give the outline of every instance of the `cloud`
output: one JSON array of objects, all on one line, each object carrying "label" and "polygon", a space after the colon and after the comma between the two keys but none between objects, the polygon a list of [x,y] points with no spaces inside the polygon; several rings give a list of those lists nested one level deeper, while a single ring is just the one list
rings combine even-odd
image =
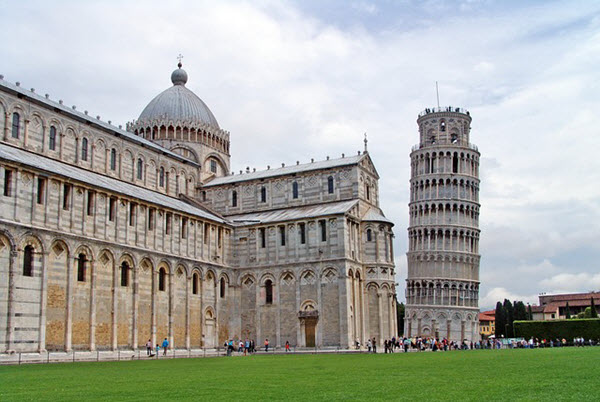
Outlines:
[{"label": "cloud", "polygon": [[600,5],[590,2],[515,3],[509,7],[486,1],[463,1],[458,8],[442,2],[334,2],[145,2],[143,8],[136,3],[56,1],[7,2],[0,16],[0,34],[8,39],[0,49],[1,69],[6,78],[31,88],[120,125],[135,118],[152,98],[170,85],[169,77],[180,52],[189,77],[188,86],[207,103],[224,129],[231,132],[232,170],[259,168],[353,153],[362,148],[362,133],[369,132],[369,150],[380,175],[381,208],[396,225],[394,246],[398,267],[399,297],[403,298],[406,261],[410,167],[409,150],[419,139],[415,119],[420,110],[436,105],[435,81],[439,81],[441,103],[469,108],[473,119],[471,139],[481,150],[481,289],[488,294],[495,288],[522,295],[570,287],[559,283],[573,279],[559,274],[595,276],[595,239],[600,230],[600,160],[596,155],[600,83],[597,67],[600,63]]},{"label": "cloud", "polygon": [[522,301],[526,304],[538,304],[538,299],[537,295],[519,295],[509,291],[505,288],[501,287],[496,287],[489,290],[486,295],[480,298],[480,303],[479,303],[481,310],[494,309],[498,301],[503,302],[505,298],[512,302],[517,301]]},{"label": "cloud", "polygon": [[586,272],[582,272],[580,273],[561,273],[541,281],[542,286],[547,289],[547,293],[563,293],[578,292],[597,291],[600,287],[600,273],[593,274]]}]

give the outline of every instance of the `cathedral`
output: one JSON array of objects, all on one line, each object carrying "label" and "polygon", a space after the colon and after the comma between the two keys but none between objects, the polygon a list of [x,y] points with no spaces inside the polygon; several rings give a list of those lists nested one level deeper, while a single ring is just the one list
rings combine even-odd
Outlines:
[{"label": "cathedral", "polygon": [[228,339],[255,339],[259,346],[267,338],[272,346],[321,347],[348,347],[372,337],[379,344],[397,334],[392,224],[379,207],[378,173],[366,148],[356,154],[307,163],[296,162],[260,171],[230,171],[230,133],[222,128],[208,106],[186,86],[189,77],[180,63],[171,76],[171,86],[151,100],[138,117],[123,129],[79,109],[0,78],[0,182],[3,186],[0,198],[0,353],[87,350],[131,350],[167,338],[175,349],[215,348]]}]

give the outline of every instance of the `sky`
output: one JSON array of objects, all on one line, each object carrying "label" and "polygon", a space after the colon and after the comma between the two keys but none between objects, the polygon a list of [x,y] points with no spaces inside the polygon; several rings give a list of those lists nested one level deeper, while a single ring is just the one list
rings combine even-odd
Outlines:
[{"label": "sky", "polygon": [[600,291],[600,139],[600,2],[596,1],[341,1],[144,1],[0,1],[0,73],[8,80],[79,108],[116,125],[136,119],[151,98],[170,86],[170,75],[181,52],[189,79],[187,85],[209,106],[222,128],[231,133],[232,170],[275,166],[352,154],[363,148],[363,133],[367,132],[369,152],[380,175],[380,207],[395,224],[394,247],[399,299],[404,300],[411,146],[418,142],[417,113],[436,104],[435,81],[439,82],[440,105],[466,107],[473,117],[471,140],[481,150],[480,223],[481,232],[480,307],[486,310],[505,298],[537,304],[539,293]]}]

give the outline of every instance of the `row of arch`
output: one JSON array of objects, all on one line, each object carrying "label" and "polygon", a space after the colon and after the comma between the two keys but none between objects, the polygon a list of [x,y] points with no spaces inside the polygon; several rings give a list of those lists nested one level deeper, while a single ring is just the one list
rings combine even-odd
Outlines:
[{"label": "row of arch", "polygon": [[446,179],[441,178],[431,180],[411,181],[411,201],[427,200],[441,198],[462,199],[475,202],[479,202],[479,184],[477,181],[453,179],[447,178]]},{"label": "row of arch", "polygon": [[[196,142],[205,145],[222,152],[229,153],[230,143],[229,139],[205,129],[186,126],[182,126],[171,123],[167,125],[162,124],[136,128],[134,130],[135,134],[140,136],[149,140],[159,140],[166,139]],[[195,162],[201,162],[197,160]]]},{"label": "row of arch", "polygon": [[467,226],[478,227],[479,219],[479,207],[470,205],[459,204],[425,203],[410,206],[410,226],[421,225],[456,224]]},{"label": "row of arch", "polygon": [[475,253],[479,253],[479,231],[463,230],[439,228],[423,229],[418,229],[409,229],[408,233],[409,241],[409,251],[421,251],[428,250],[453,251]]},{"label": "row of arch", "polygon": [[[170,187],[170,191],[175,193],[179,187],[181,192],[187,187],[186,194],[193,196],[195,186],[186,184],[196,182],[195,174],[188,168],[166,158],[156,158],[149,154],[134,149],[111,139],[101,137],[97,134],[85,129],[80,132],[71,124],[63,124],[58,118],[52,117],[45,119],[39,112],[26,113],[20,104],[14,104],[9,113],[4,113],[6,122],[10,121],[10,131],[6,128],[8,138],[23,144],[24,148],[32,148],[51,157],[70,163],[74,163],[88,169],[146,186],[160,191],[156,178],[161,167],[171,173],[173,179],[177,178]],[[7,109],[0,98],[0,109]],[[168,190],[170,186],[165,186],[164,192]]]},{"label": "row of arch", "polygon": [[413,154],[411,161],[411,177],[415,177],[419,175],[428,174],[447,173],[460,174],[478,177],[479,173],[479,159],[478,155],[469,153],[444,151],[438,152],[423,152],[419,154]]},{"label": "row of arch", "polygon": [[438,282],[435,283],[431,282],[423,286],[418,282],[413,285],[407,284],[405,297],[406,295],[407,304],[416,305],[432,305],[449,306],[472,307],[478,307],[479,292],[478,288],[474,288],[470,285],[442,283]]}]

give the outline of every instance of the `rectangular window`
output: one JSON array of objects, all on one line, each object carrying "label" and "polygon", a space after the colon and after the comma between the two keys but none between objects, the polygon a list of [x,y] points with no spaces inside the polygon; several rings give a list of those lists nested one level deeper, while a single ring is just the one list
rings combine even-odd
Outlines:
[{"label": "rectangular window", "polygon": [[188,218],[184,217],[182,217],[181,222],[181,238],[185,239],[186,237],[187,239],[187,232],[188,222]]},{"label": "rectangular window", "polygon": [[326,241],[327,239],[326,224],[326,220],[321,220],[320,219],[319,224],[321,235],[321,241]]},{"label": "rectangular window", "polygon": [[4,182],[4,196],[11,196],[12,182],[12,174],[13,172],[11,170],[5,169]]},{"label": "rectangular window", "polygon": [[46,181],[44,178],[38,177],[37,184],[37,204],[44,204],[45,200],[45,193]]},{"label": "rectangular window", "polygon": [[211,159],[210,162],[210,171],[213,173],[217,173],[217,162],[213,159]]},{"label": "rectangular window", "polygon": [[64,184],[63,193],[63,210],[69,210],[70,206],[71,186],[70,184]]},{"label": "rectangular window", "polygon": [[300,241],[301,244],[305,244],[306,242],[306,227],[305,223],[299,223],[299,227]]},{"label": "rectangular window", "polygon": [[266,230],[265,228],[261,228],[259,229],[260,237],[261,248],[265,248],[266,246]]},{"label": "rectangular window", "polygon": [[205,223],[204,226],[204,243],[206,246],[209,242],[209,225]]},{"label": "rectangular window", "polygon": [[151,208],[149,208],[148,211],[148,230],[150,231],[154,230],[154,229],[155,209]]},{"label": "rectangular window", "polygon": [[285,226],[281,226],[279,227],[280,237],[280,242],[281,246],[285,246],[286,242],[286,235]]},{"label": "rectangular window", "polygon": [[137,204],[134,203],[130,203],[129,220],[129,225],[131,226],[135,226],[136,222],[136,210]]},{"label": "rectangular window", "polygon": [[217,235],[218,239],[217,238],[218,247],[221,248],[222,246],[222,228],[220,227],[218,227]]},{"label": "rectangular window", "polygon": [[91,190],[88,190],[87,207],[87,215],[90,216],[94,215],[95,201],[95,192]]},{"label": "rectangular window", "polygon": [[113,222],[115,220],[116,210],[117,199],[115,197],[111,197],[109,200],[109,207],[108,209],[109,221]]},{"label": "rectangular window", "polygon": [[169,212],[167,212],[166,215],[166,219],[165,232],[167,235],[171,234],[172,218],[172,214]]}]

